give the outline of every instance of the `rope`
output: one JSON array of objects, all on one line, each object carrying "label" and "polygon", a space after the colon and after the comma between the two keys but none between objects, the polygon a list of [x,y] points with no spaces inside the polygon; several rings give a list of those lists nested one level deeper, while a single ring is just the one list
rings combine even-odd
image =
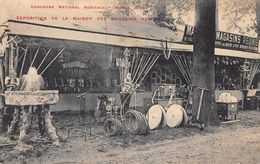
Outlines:
[{"label": "rope", "polygon": [[107,119],[104,123],[103,126],[105,133],[105,135],[110,137],[112,136],[121,135],[122,133],[122,124],[118,119],[112,118]]},{"label": "rope", "polygon": [[133,134],[148,134],[150,130],[148,123],[145,117],[142,113],[139,112],[134,110],[130,110],[125,113],[123,123],[127,129],[128,130]]}]

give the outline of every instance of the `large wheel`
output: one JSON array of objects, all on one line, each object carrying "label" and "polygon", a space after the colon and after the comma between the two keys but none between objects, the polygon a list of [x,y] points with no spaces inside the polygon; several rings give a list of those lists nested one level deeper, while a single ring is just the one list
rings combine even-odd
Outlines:
[{"label": "large wheel", "polygon": [[183,119],[180,125],[181,126],[185,126],[188,122],[188,116],[184,108],[181,108],[183,112]]},{"label": "large wheel", "polygon": [[167,124],[170,127],[175,128],[173,127],[178,127],[181,123],[183,119],[183,113],[182,106],[177,104],[173,104],[175,105],[171,105],[167,110],[166,116]]},{"label": "large wheel", "polygon": [[[163,110],[164,110],[162,106],[157,104],[158,105],[153,105],[148,111],[147,116],[148,124],[151,130],[154,129],[158,128],[161,122],[162,122],[163,116]],[[163,122],[162,124],[164,124]]]}]

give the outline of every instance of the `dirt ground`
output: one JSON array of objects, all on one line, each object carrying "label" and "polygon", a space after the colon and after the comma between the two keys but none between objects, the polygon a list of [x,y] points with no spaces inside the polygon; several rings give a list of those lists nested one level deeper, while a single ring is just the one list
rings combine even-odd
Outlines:
[{"label": "dirt ground", "polygon": [[[83,126],[78,126],[78,115],[70,112],[54,114],[54,124],[58,131],[59,136],[61,136],[61,147],[56,147],[52,146],[47,137],[40,137],[36,129],[31,132],[31,144],[35,148],[25,153],[19,153],[14,150],[14,145],[4,146],[0,147],[0,163],[54,163],[59,164],[82,163],[92,164],[97,163],[189,163],[260,163],[260,111],[248,110],[246,111],[240,111],[237,122],[221,124],[219,127],[207,127],[203,132],[196,128],[187,127],[177,128],[168,128],[153,130],[147,135],[133,135],[125,132],[123,135],[114,137],[106,137],[103,132],[102,125],[91,124]],[[4,134],[0,134],[0,144],[6,144]],[[88,115],[87,120],[91,122],[94,119]]]}]

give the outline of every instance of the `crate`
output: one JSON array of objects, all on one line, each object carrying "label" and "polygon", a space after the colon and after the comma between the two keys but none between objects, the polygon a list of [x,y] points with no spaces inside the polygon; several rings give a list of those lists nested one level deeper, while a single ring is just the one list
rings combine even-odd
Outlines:
[{"label": "crate", "polygon": [[30,105],[50,105],[55,104],[58,102],[59,98],[58,94],[58,90],[42,90],[38,91],[4,91],[5,103],[7,105],[23,106]]},{"label": "crate", "polygon": [[219,117],[221,120],[225,120],[228,119],[228,109],[227,111],[228,108],[226,103],[221,103],[217,102],[216,105],[217,113]]},{"label": "crate", "polygon": [[238,113],[238,103],[221,103],[217,102],[216,105],[218,115],[221,120],[235,119],[236,121],[236,116]]},{"label": "crate", "polygon": [[238,104],[236,103],[227,103],[228,112],[234,114],[238,114]]},{"label": "crate", "polygon": [[244,107],[245,105],[244,109],[247,110],[259,110],[260,106],[260,100],[259,96],[253,96],[251,97],[245,97],[245,102]]}]

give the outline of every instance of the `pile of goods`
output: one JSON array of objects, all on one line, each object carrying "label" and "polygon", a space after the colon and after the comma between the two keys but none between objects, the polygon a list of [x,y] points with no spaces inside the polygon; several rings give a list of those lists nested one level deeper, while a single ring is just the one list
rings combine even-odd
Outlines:
[{"label": "pile of goods", "polygon": [[130,110],[125,113],[122,118],[122,121],[115,117],[108,118],[104,123],[103,127],[106,135],[108,136],[112,136],[121,135],[123,131],[127,131],[133,134],[137,134],[140,135],[144,134],[148,134],[150,130],[156,129],[159,128],[163,128],[167,126],[171,128],[175,128],[179,127],[184,126],[186,125],[188,121],[188,117],[186,112],[182,106],[177,104],[172,105],[168,108],[164,108],[160,105],[156,104],[158,105],[153,105],[148,111],[146,115],[134,110]]},{"label": "pile of goods", "polygon": [[227,92],[223,92],[225,93],[221,93],[216,101],[217,101],[217,112],[220,119],[223,120],[233,119],[233,115],[234,117],[235,120],[238,113],[238,109],[237,105],[238,103],[238,99],[234,96]]},{"label": "pile of goods", "polygon": [[[147,114],[145,115],[135,110],[128,110],[131,98],[130,96],[139,88],[143,81],[145,77],[150,71],[153,66],[159,58],[160,54],[152,52],[150,53],[139,51],[133,51],[129,49],[125,49],[122,57],[116,59],[116,64],[119,68],[121,92],[120,91],[122,106],[119,113],[120,113],[121,120],[117,119],[116,115],[111,115],[106,121],[104,125],[105,134],[108,136],[120,135],[124,131],[128,131],[134,134],[147,134],[151,129],[155,129],[159,127],[164,127],[168,125],[170,127],[177,127],[185,125],[188,121],[188,117],[186,112],[182,106],[176,103],[182,104],[183,98],[178,96],[181,88],[182,89],[187,85],[182,85],[181,79],[179,78],[166,85],[160,86],[154,92],[152,99],[152,104],[158,103],[158,105],[154,105],[149,109]],[[178,66],[182,68],[189,74],[190,72],[189,67],[187,62],[188,58],[186,59],[174,58],[179,64]],[[166,108],[162,107],[160,103],[164,103],[167,103]],[[158,71],[155,75],[162,75]],[[188,76],[186,80],[188,81]],[[178,89],[176,88],[178,85]],[[163,102],[161,101],[163,98]]]},{"label": "pile of goods", "polygon": [[[167,126],[171,128],[175,128],[186,125],[188,121],[188,116],[185,110],[181,105],[173,100],[177,98],[175,93],[179,90],[176,89],[176,85],[168,85],[166,86],[161,86],[154,91],[152,98],[152,105],[146,114],[141,113],[135,110],[130,110],[123,114],[120,111],[121,117],[121,121],[117,119],[117,115],[112,114],[106,121],[104,124],[105,135],[110,136],[120,135],[123,131],[127,131],[133,134],[147,134],[151,130],[159,128],[163,128]],[[156,96],[162,89],[165,94],[167,93],[169,96],[167,103],[165,106],[158,101],[159,104],[155,104],[154,100]],[[180,87],[181,88],[184,86]]]},{"label": "pile of goods", "polygon": [[149,133],[149,128],[148,123],[144,115],[141,113],[137,111],[133,110],[128,110],[130,111],[127,111],[121,119],[121,120],[113,116],[109,118],[107,118],[103,125],[104,130],[106,135],[110,137],[112,136],[121,135],[123,131],[127,131],[133,134],[145,134]]},{"label": "pile of goods", "polygon": [[217,100],[217,102],[222,103],[237,103],[237,101],[238,101],[236,97],[231,95],[230,93],[226,92],[222,93],[221,93]]},{"label": "pile of goods", "polygon": [[134,110],[129,110],[131,111],[127,111],[124,116],[123,122],[127,130],[128,130],[133,134],[145,134],[149,133],[149,128],[148,123],[145,117],[146,116],[139,112]]},{"label": "pile of goods", "polygon": [[186,125],[188,121],[188,117],[186,112],[182,106],[177,104],[174,104],[172,105],[168,108],[164,108],[160,105],[156,104],[158,105],[154,105],[149,109],[147,114],[146,117],[147,118],[150,129],[163,128],[167,126],[173,128],[175,128]]},{"label": "pile of goods", "polygon": [[[133,134],[146,134],[150,131],[148,124],[147,119],[146,121],[145,115],[139,112],[134,110],[131,110],[127,111],[123,116],[122,112],[119,112],[119,109],[117,105],[115,105],[115,98],[110,98],[104,95],[105,96],[102,96],[98,97],[98,101],[97,108],[96,112],[103,113],[103,115],[105,114],[107,118],[104,123],[103,126],[106,136],[112,136],[121,135],[123,131],[128,131]],[[121,117],[120,119],[119,117],[119,113]],[[104,113],[106,110],[106,114]]]},{"label": "pile of goods", "polygon": [[103,126],[105,133],[105,135],[110,137],[112,136],[121,135],[122,133],[123,126],[122,125],[121,121],[115,118],[109,118],[104,122]]}]

